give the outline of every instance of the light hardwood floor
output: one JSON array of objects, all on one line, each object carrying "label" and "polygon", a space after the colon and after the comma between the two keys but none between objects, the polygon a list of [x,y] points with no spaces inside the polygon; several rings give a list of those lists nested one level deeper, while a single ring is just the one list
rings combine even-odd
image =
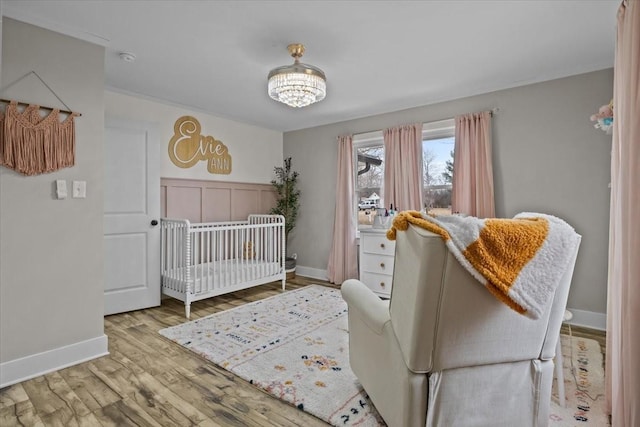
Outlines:
[{"label": "light hardwood floor", "polygon": [[[158,334],[160,329],[185,322],[183,303],[170,298],[163,300],[160,307],[109,316],[105,317],[105,331],[109,339],[109,355],[5,388],[0,391],[0,426],[172,426],[327,426],[323,421],[267,395],[245,381],[205,360]],[[191,320],[280,293],[280,282],[192,303]],[[298,276],[287,282],[287,291],[316,282]]]},{"label": "light hardwood floor", "polygon": [[[105,332],[109,338],[109,355],[8,387],[0,390],[0,426],[271,426],[327,426],[323,421],[267,395],[245,381],[157,334],[160,329],[185,322],[183,303],[172,299],[165,299],[160,307],[115,315],[105,317]],[[192,304],[191,320],[280,293],[280,283],[275,283],[209,299]],[[334,286],[327,283],[298,276],[287,282],[287,291],[314,283]],[[584,332],[574,327],[573,334],[602,338],[604,333],[588,330]]]}]

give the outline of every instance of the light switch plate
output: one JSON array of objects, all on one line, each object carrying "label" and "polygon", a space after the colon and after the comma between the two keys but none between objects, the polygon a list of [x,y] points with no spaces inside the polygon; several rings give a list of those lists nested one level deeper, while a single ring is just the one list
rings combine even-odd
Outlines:
[{"label": "light switch plate", "polygon": [[86,198],[86,181],[73,181],[73,198]]},{"label": "light switch plate", "polygon": [[57,199],[65,199],[67,196],[67,189],[66,180],[56,180],[56,195]]}]

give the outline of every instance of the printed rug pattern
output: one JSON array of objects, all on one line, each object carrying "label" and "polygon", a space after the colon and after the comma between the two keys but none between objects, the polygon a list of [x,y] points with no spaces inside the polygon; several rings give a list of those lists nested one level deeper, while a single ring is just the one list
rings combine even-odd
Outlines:
[{"label": "printed rug pattern", "polygon": [[338,290],[316,285],[311,285],[180,325],[160,330],[161,334],[266,391],[270,394],[320,418],[333,425],[379,426],[384,424],[369,400],[350,368],[348,358],[347,306]]},{"label": "printed rug pattern", "polygon": [[[347,307],[338,290],[316,285],[311,285],[162,330],[159,333],[257,386],[275,397],[306,411],[333,425],[384,426],[385,424],[371,403],[349,366]],[[604,414],[604,377],[600,347],[596,341],[573,337],[573,349],[569,337],[562,335],[564,362],[565,392],[567,404],[566,408],[559,407],[556,388],[554,384],[549,427],[608,426],[607,418]]]},{"label": "printed rug pattern", "polygon": [[596,426],[601,427],[609,425],[608,417],[605,413],[604,380],[603,357],[600,345],[595,341],[591,339],[561,335],[561,342],[563,357],[563,370],[565,389],[566,407],[560,407],[558,397],[555,377],[552,391],[553,395],[550,412],[550,427]]}]

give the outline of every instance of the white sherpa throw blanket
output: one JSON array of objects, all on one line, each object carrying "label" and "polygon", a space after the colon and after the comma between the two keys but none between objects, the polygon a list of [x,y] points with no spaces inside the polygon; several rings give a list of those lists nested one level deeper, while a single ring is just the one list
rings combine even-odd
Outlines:
[{"label": "white sherpa throw blanket", "polygon": [[455,215],[434,217],[427,216],[415,211],[403,211],[395,218],[392,227],[387,233],[388,239],[395,240],[396,231],[405,231],[409,222],[442,236],[448,248],[463,266],[495,296],[514,310],[535,319],[539,318],[545,311],[580,241],[580,236],[564,221],[551,215],[524,212],[517,215],[512,219],[499,219],[495,218],[483,219]]}]

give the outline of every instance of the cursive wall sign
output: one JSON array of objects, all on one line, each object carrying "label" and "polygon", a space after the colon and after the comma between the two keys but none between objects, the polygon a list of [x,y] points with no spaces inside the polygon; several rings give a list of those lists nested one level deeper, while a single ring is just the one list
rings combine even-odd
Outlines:
[{"label": "cursive wall sign", "polygon": [[197,119],[191,116],[182,116],[174,123],[174,134],[169,143],[169,156],[172,162],[177,166],[183,168],[189,168],[195,165],[198,161],[207,160],[207,171],[213,174],[230,174],[232,169],[232,158],[228,151],[228,148],[220,141],[210,136],[201,135],[201,126]]}]

